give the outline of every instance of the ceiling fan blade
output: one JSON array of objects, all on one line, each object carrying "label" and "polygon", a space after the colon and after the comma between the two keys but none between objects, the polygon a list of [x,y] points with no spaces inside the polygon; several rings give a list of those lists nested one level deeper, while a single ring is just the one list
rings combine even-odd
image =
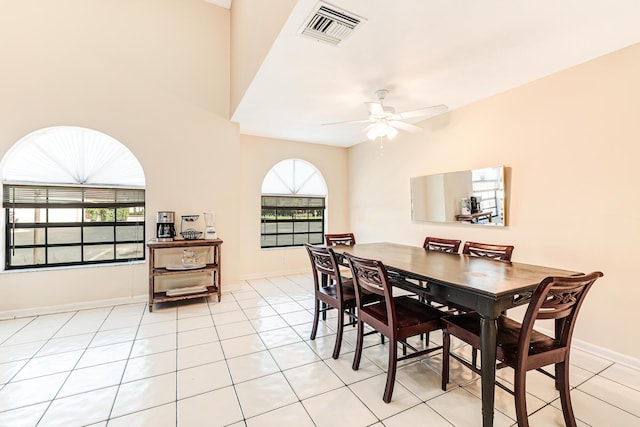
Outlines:
[{"label": "ceiling fan blade", "polygon": [[448,107],[442,104],[441,105],[437,105],[414,110],[408,111],[401,113],[396,114],[395,117],[402,120],[419,117],[434,115],[442,113],[448,111]]},{"label": "ceiling fan blade", "polygon": [[384,109],[380,103],[378,102],[367,102],[365,103],[367,106],[370,114],[373,115],[384,115],[385,113]]},{"label": "ceiling fan blade", "polygon": [[393,120],[388,122],[389,125],[398,129],[412,133],[416,133],[422,131],[422,128],[418,126],[400,121],[396,120]]},{"label": "ceiling fan blade", "polygon": [[368,119],[364,119],[362,120],[345,121],[339,122],[334,122],[321,124],[321,126],[339,125],[344,124],[352,124],[365,123],[369,123],[372,121]]}]

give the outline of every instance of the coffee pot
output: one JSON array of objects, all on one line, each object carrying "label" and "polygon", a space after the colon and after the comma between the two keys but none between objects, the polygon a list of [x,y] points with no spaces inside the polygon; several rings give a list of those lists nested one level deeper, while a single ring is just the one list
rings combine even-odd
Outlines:
[{"label": "coffee pot", "polygon": [[472,196],[469,198],[470,202],[470,209],[472,214],[477,213],[478,213],[481,211],[479,202],[475,196]]},{"label": "coffee pot", "polygon": [[157,225],[156,238],[158,242],[166,242],[173,241],[176,235],[174,223],[175,217],[175,212],[169,211],[159,211],[157,214]]}]

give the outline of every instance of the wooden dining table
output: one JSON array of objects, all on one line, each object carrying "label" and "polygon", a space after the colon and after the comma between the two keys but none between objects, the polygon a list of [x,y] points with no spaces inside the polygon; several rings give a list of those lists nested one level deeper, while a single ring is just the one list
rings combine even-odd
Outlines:
[{"label": "wooden dining table", "polygon": [[527,303],[536,287],[545,277],[575,275],[579,272],[513,262],[504,262],[466,255],[445,253],[427,250],[423,248],[391,243],[367,243],[348,246],[333,246],[334,250],[339,257],[344,253],[349,253],[357,257],[381,260],[385,266],[393,285],[415,293],[431,296],[435,299],[476,311],[481,317],[481,362],[482,414],[484,427],[493,426],[495,396],[497,319],[501,313],[508,309]]}]

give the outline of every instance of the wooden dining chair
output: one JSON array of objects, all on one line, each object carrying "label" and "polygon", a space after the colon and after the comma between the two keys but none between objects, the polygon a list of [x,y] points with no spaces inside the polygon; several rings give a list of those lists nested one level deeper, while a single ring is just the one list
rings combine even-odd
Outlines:
[{"label": "wooden dining chair", "polygon": [[[427,250],[446,253],[457,254],[462,240],[446,239],[428,236],[424,239],[423,247]],[[448,307],[447,303],[441,300],[435,300],[433,297],[421,295],[419,298],[421,302],[424,302],[437,308],[448,312],[455,311],[455,308]],[[419,335],[422,341],[426,337],[427,341],[429,341],[429,333]],[[419,281],[421,286],[425,286],[423,282]]]},{"label": "wooden dining chair", "polygon": [[[589,274],[565,277],[547,277],[537,287],[533,294],[522,323],[518,322],[503,315],[497,319],[497,348],[496,359],[515,370],[513,391],[497,381],[497,385],[514,395],[518,427],[528,427],[526,403],[526,373],[531,370],[537,370],[556,379],[556,387],[559,391],[564,418],[567,426],[576,426],[569,390],[569,374],[571,341],[578,313],[586,295],[596,280],[604,274],[600,272],[594,272]],[[449,377],[449,356],[454,358],[477,373],[482,371],[458,355],[450,352],[451,334],[475,348],[480,348],[480,316],[475,313],[469,313],[456,316],[449,316],[442,319],[443,329],[443,358],[442,389],[446,390]],[[555,319],[555,339],[534,329],[536,320]],[[555,364],[555,376],[540,368],[551,364]]]},{"label": "wooden dining chair", "polygon": [[[323,320],[326,319],[326,311],[333,309],[338,310],[336,337],[333,354],[334,359],[339,358],[344,326],[355,325],[356,315],[355,317],[356,298],[352,280],[341,276],[336,256],[333,249],[322,246],[315,246],[305,242],[306,249],[311,263],[314,283],[315,302],[314,307],[314,318],[311,331],[310,339],[315,341],[320,314],[323,313]],[[369,294],[364,297],[365,301],[370,302],[377,301],[379,297]],[[349,323],[344,323],[345,315],[350,319]]]},{"label": "wooden dining chair", "polygon": [[[387,379],[383,397],[384,402],[389,403],[392,397],[395,381],[396,370],[398,361],[420,356],[440,349],[441,346],[420,350],[414,348],[406,342],[407,338],[442,328],[440,320],[444,313],[409,296],[403,296],[393,297],[392,285],[389,280],[385,267],[380,261],[360,258],[345,253],[351,268],[357,304],[357,337],[356,350],[352,367],[355,371],[359,369],[363,348],[364,324],[368,325],[389,339],[389,353]],[[362,297],[368,293],[379,295],[380,301],[373,303],[369,303]],[[399,342],[403,344],[403,356],[399,358],[397,354]],[[406,352],[407,346],[415,351],[407,356]]]},{"label": "wooden dining chair", "polygon": [[[325,234],[325,241],[327,246],[350,246],[356,244],[355,237],[353,233],[340,233],[336,234]],[[346,277],[350,274],[349,268],[341,267],[340,270],[342,275]]]},{"label": "wooden dining chair", "polygon": [[[462,254],[490,259],[498,261],[510,262],[514,246],[508,245],[501,245],[472,242],[465,242],[463,247]],[[477,366],[477,350],[473,348],[472,355],[472,362],[474,366]],[[501,313],[506,315],[506,312]]]},{"label": "wooden dining chair", "polygon": [[353,233],[341,233],[337,234],[325,234],[326,246],[346,245],[348,246],[356,244],[355,237]]},{"label": "wooden dining chair", "polygon": [[488,258],[501,261],[510,262],[514,246],[508,245],[499,245],[482,243],[472,242],[465,242],[462,253],[468,255]]},{"label": "wooden dining chair", "polygon": [[445,239],[427,236],[423,244],[423,247],[428,250],[443,252],[448,253],[458,253],[459,248],[462,240]]}]

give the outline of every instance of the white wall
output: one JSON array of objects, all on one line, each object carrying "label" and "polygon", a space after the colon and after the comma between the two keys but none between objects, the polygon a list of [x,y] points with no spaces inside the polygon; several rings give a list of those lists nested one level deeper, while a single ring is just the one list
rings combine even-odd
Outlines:
[{"label": "white wall", "polygon": [[231,117],[237,107],[283,26],[296,3],[296,0],[272,0],[266,1],[244,0],[234,0],[231,4],[231,70],[232,74],[230,98],[230,105]]},{"label": "white wall", "polygon": [[[51,2],[26,0],[18,2],[4,2],[0,16],[0,56],[2,63],[0,70],[0,158],[20,138],[36,129],[57,125],[74,125],[96,129],[117,139],[132,151],[144,168],[147,185],[147,238],[155,236],[155,213],[160,210],[175,210],[177,215],[199,213],[209,209],[217,210],[217,229],[224,242],[222,254],[227,254],[222,272],[223,282],[235,281],[239,276],[239,231],[234,183],[239,182],[238,159],[240,150],[238,127],[228,121],[229,91],[229,11],[199,0],[78,1],[62,0]],[[35,272],[0,273],[0,311],[80,303],[94,300],[130,297],[147,294],[148,268],[144,263],[122,266],[97,267]],[[2,235],[0,246],[5,247]]]},{"label": "white wall", "polygon": [[270,139],[246,135],[241,135],[241,174],[242,178],[239,196],[241,201],[239,214],[242,227],[241,231],[242,261],[241,269],[244,278],[291,272],[305,271],[310,269],[308,255],[303,247],[294,248],[260,249],[260,199],[262,182],[269,169],[282,160],[292,158],[302,159],[312,164],[320,171],[327,185],[327,232],[337,233],[350,231],[348,224],[349,191],[347,168],[347,149],[343,148]]},{"label": "white wall", "polygon": [[445,208],[446,210],[445,221],[456,221],[455,216],[461,212],[461,205],[462,199],[470,197],[473,193],[472,178],[471,171],[460,171],[455,173],[448,173],[444,175],[444,191],[445,195],[444,200],[446,204]]},{"label": "white wall", "polygon": [[[602,270],[605,276],[596,285],[587,299],[575,331],[575,338],[640,360],[640,331],[634,324],[640,294],[635,263],[640,226],[640,198],[636,197],[638,189],[637,163],[640,155],[640,44],[631,47],[424,122],[425,131],[416,135],[401,134],[396,140],[386,143],[381,153],[378,143],[363,143],[351,148],[349,155],[351,223],[359,241],[386,241],[420,245],[426,235],[515,245],[513,261],[584,271]],[[468,225],[453,225],[411,222],[410,201],[410,177],[429,174],[500,165],[507,166],[507,203],[508,227],[501,229]]]},{"label": "white wall", "polygon": [[[82,0],[60,0],[53,2],[25,0],[3,7],[0,20],[3,35],[0,39],[0,115],[3,119],[0,129],[0,158],[19,139],[36,129],[57,125],[76,125],[99,130],[121,141],[138,158],[145,172],[147,185],[147,239],[155,236],[155,212],[174,209],[177,216],[216,210],[216,230],[222,240],[222,285],[235,283],[242,277],[306,270],[309,262],[302,248],[262,251],[259,247],[260,187],[267,170],[284,158],[301,158],[315,164],[327,181],[330,207],[329,226],[334,232],[348,230],[347,149],[239,135],[238,125],[229,122],[231,52],[229,11],[199,0],[139,0],[135,2]],[[126,265],[59,269],[34,272],[0,272],[0,316],[24,313],[46,307],[90,304],[94,301],[144,298],[148,291],[148,263]],[[263,57],[265,45],[248,45],[241,54],[240,63]],[[236,18],[242,20],[243,3],[237,2]],[[282,0],[281,7],[293,7],[291,0]],[[0,247],[4,247],[4,235],[0,233]],[[243,22],[249,22],[257,16],[247,16]]]},{"label": "white wall", "polygon": [[437,175],[414,177],[411,178],[411,188],[412,218],[421,220],[428,218],[435,221],[446,221],[446,211],[444,185],[444,174],[437,174]]}]

